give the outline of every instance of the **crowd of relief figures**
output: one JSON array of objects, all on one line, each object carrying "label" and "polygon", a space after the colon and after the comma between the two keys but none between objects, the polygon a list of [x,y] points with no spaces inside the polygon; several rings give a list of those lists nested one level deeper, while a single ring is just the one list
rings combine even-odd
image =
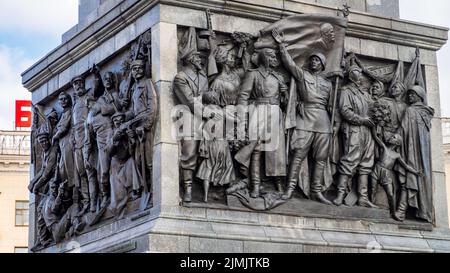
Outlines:
[{"label": "crowd of relief figures", "polygon": [[128,211],[144,210],[152,206],[152,175],[154,126],[157,119],[157,98],[154,86],[150,78],[151,57],[151,34],[148,32],[143,35],[119,57],[102,67],[93,64],[89,72],[72,79],[66,90],[59,90],[52,101],[33,106],[34,113],[32,135],[32,158],[35,169],[34,177],[29,186],[29,190],[36,195],[36,241],[33,250],[37,250],[80,234],[88,227],[110,218],[122,219]]},{"label": "crowd of relief figures", "polygon": [[298,211],[304,203],[313,208],[327,206],[334,211],[349,208],[363,208],[374,212],[384,210],[386,217],[401,222],[407,219],[433,224],[434,218],[432,195],[430,132],[434,110],[428,106],[419,48],[411,57],[411,62],[406,63],[366,57],[344,50],[347,21],[346,16],[299,15],[285,18],[255,33],[216,33],[211,23],[210,15],[207,11],[208,30],[179,27],[179,71],[173,82],[173,93],[177,111],[173,114],[180,145],[180,191],[184,204],[226,205],[237,200],[241,206],[258,211],[268,211],[292,203],[296,200],[310,200],[299,204]]}]

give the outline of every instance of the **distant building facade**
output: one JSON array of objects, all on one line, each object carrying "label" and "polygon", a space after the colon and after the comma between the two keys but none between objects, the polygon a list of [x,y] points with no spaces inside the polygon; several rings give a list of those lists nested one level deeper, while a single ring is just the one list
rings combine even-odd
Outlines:
[{"label": "distant building facade", "polygon": [[0,253],[20,253],[27,252],[28,243],[29,199],[29,194],[27,190],[27,186],[29,181],[30,157],[30,133],[18,131],[0,131]]}]

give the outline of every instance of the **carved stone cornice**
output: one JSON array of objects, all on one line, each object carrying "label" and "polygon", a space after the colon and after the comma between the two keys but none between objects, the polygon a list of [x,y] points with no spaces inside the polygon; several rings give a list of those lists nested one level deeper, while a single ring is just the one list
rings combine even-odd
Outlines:
[{"label": "carved stone cornice", "polygon": [[[133,0],[125,0],[75,35],[65,43],[61,45],[41,59],[22,74],[22,82],[25,87],[32,92],[48,81],[55,75],[62,72],[72,64],[86,55],[93,49],[116,34],[156,5],[176,6],[199,10],[210,9],[214,13],[232,15],[268,22],[273,22],[289,15],[314,12],[331,15],[337,13],[337,8],[332,8],[328,6],[293,0],[265,1],[255,0],[251,3],[247,1],[225,0],[152,0],[141,1]],[[348,36],[414,47],[418,46],[424,49],[437,51],[445,44],[448,38],[448,29],[414,22],[383,17],[359,11],[352,11],[349,20]]]}]

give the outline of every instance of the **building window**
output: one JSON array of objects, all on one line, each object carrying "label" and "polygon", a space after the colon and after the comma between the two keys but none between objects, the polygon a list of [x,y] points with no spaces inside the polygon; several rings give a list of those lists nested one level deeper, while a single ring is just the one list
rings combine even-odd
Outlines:
[{"label": "building window", "polygon": [[26,247],[15,247],[14,253],[28,253],[28,248]]},{"label": "building window", "polygon": [[28,201],[16,201],[15,212],[15,225],[18,226],[28,226],[29,224],[29,208]]}]

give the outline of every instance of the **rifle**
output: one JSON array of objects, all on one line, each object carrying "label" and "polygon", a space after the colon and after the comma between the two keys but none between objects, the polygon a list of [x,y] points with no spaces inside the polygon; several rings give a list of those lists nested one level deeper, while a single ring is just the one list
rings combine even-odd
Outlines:
[{"label": "rifle", "polygon": [[37,114],[40,119],[44,122],[46,122],[46,118],[41,114],[37,107],[37,106],[32,103],[31,104],[32,108],[34,113]]},{"label": "rifle", "polygon": [[209,37],[208,37],[210,48],[210,53],[208,57],[208,76],[213,76],[217,74],[218,74],[218,70],[215,55],[215,53],[217,49],[216,35],[213,29],[211,18],[211,14],[209,9],[207,9],[206,12],[208,29],[209,33]]},{"label": "rifle", "polygon": [[[125,97],[128,102],[131,98],[132,81],[133,79],[132,72],[130,70],[127,81],[127,89],[125,93]],[[141,36],[138,41],[138,43],[137,48],[132,59],[132,62],[137,60],[142,44],[143,40],[142,36]]]},{"label": "rifle", "polygon": [[150,110],[146,110],[131,120],[124,123],[120,126],[119,131],[125,131],[128,129],[132,129],[134,126],[135,125],[143,121],[144,121],[150,117],[151,117],[152,111]]}]

